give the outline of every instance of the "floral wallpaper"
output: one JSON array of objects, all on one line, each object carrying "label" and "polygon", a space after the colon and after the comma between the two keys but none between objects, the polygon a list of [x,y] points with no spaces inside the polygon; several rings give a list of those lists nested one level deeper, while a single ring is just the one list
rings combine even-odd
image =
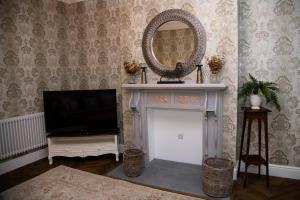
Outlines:
[{"label": "floral wallpaper", "polygon": [[[126,141],[132,141],[132,114],[128,107],[129,95],[121,89],[121,83],[127,83],[128,76],[124,71],[122,63],[134,59],[141,63],[145,62],[142,53],[141,44],[144,28],[153,17],[164,10],[172,8],[179,8],[189,11],[200,19],[207,33],[207,44],[206,57],[216,54],[225,54],[226,63],[221,73],[222,80],[228,87],[225,93],[224,126],[224,156],[235,160],[236,150],[237,114],[238,52],[237,2],[233,0],[221,0],[215,1],[199,0],[91,0],[70,4],[66,4],[52,0],[2,0],[0,4],[0,119],[42,111],[42,90],[49,90],[111,88],[117,88],[120,116],[120,125]],[[149,82],[156,82],[159,78],[148,69]],[[195,82],[196,78],[195,72],[184,78],[188,82]],[[207,64],[203,61],[207,72]]]},{"label": "floral wallpaper", "polygon": [[177,62],[184,62],[191,56],[194,49],[194,38],[192,30],[193,29],[187,28],[183,29],[165,30],[163,30],[157,31],[153,39],[153,50],[154,54],[158,61],[168,68],[170,69],[174,69],[176,65]]},{"label": "floral wallpaper", "polygon": [[[274,164],[296,166],[300,167],[300,89],[300,12],[300,0],[264,0],[266,1],[255,0],[251,1],[241,0],[239,4],[239,86],[248,78],[248,72],[261,80],[276,82],[279,86],[280,90],[279,98],[282,109],[279,113],[273,106],[267,105],[272,111],[269,115],[269,154],[270,162]],[[257,132],[254,129],[251,140],[252,142],[251,147],[253,152],[258,150]],[[238,143],[240,145],[241,122],[239,122]],[[241,110],[238,114],[238,119],[243,119]]]},{"label": "floral wallpaper", "polygon": [[0,6],[0,119],[7,118],[14,116],[38,112],[42,110],[42,91],[51,89],[58,90],[62,88],[61,80],[64,75],[62,72],[68,73],[64,68],[66,54],[64,52],[68,51],[66,43],[66,31],[64,28],[67,22],[64,3],[48,0],[2,0]]},{"label": "floral wallpaper", "polygon": [[[183,9],[197,16],[205,28],[207,35],[207,46],[206,57],[217,54],[225,54],[226,63],[221,74],[223,82],[229,87],[225,92],[224,105],[225,105],[224,112],[224,156],[229,158],[235,160],[236,149],[237,105],[238,64],[238,51],[237,2],[233,0],[220,0],[216,1],[200,0],[120,0],[120,15],[121,19],[120,24],[120,30],[121,60],[134,60],[144,63],[141,45],[142,38],[144,29],[153,17],[165,10],[173,8],[178,8]],[[133,141],[132,118],[132,114],[128,108],[129,94],[124,90],[122,94],[123,106],[123,126],[124,136],[126,141]],[[148,69],[147,74],[149,81],[155,83],[159,78]],[[187,82],[196,82],[196,71],[183,79]],[[127,75],[122,68],[122,82],[127,84]],[[207,72],[207,64],[203,59],[203,64],[205,64],[205,69]]]},{"label": "floral wallpaper", "polygon": [[[144,28],[153,17],[164,10],[172,8],[179,8],[189,11],[199,18],[204,26],[207,33],[207,46],[206,57],[216,54],[225,54],[226,63],[221,73],[222,80],[227,84],[228,88],[225,94],[224,125],[224,156],[235,160],[236,154],[236,142],[239,149],[241,126],[242,112],[237,110],[242,104],[237,104],[237,89],[246,79],[249,72],[259,79],[273,81],[279,84],[281,91],[279,95],[282,109],[279,113],[274,107],[267,105],[273,111],[269,116],[270,163],[295,166],[300,166],[300,57],[300,2],[296,0],[266,0],[240,1],[224,0],[210,1],[204,0],[91,0],[71,4],[67,4],[53,0],[1,0],[0,5],[0,119],[42,111],[42,90],[113,88],[117,88],[118,96],[120,126],[124,133],[125,141],[131,141],[133,136],[132,131],[132,114],[127,106],[129,95],[121,89],[121,84],[127,82],[128,76],[124,71],[121,63],[135,59],[139,62],[144,62],[141,47],[141,42]],[[258,149],[256,132],[254,128],[251,147],[253,152]],[[150,82],[156,82],[159,78],[148,69],[147,73]],[[193,73],[183,79],[188,82],[196,81],[196,75]],[[207,64],[203,61],[205,71],[208,72]]]},{"label": "floral wallpaper", "polygon": [[107,88],[120,88],[120,72],[119,35],[118,10],[116,6],[117,2],[89,1],[68,5],[61,2],[50,0],[4,0],[0,6],[0,45],[1,49],[0,60],[0,80],[1,86],[0,99],[0,119],[42,111],[42,90],[49,90],[84,89]]},{"label": "floral wallpaper", "polygon": [[[119,12],[118,1],[110,1],[91,0],[67,5],[67,17],[68,21],[67,32],[68,44],[70,48],[68,51],[66,62],[69,64],[63,69],[66,70],[68,69],[72,72],[69,76],[65,74],[62,85],[66,89],[74,88],[85,89],[112,88],[117,89],[118,113],[121,113],[121,75],[120,77],[122,63],[120,59],[120,39]],[[118,115],[119,121],[119,126],[122,130],[122,115]]]}]

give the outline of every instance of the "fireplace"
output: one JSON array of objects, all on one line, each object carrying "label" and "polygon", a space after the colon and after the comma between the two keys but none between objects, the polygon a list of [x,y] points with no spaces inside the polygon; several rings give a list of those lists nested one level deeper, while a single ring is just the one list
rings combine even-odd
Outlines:
[{"label": "fireplace", "polygon": [[[208,157],[221,156],[223,151],[223,94],[226,87],[224,84],[165,84],[161,85],[157,84],[123,84],[122,87],[130,92],[130,97],[129,106],[135,114],[133,119],[134,123],[135,145],[140,148],[145,152],[145,161],[146,167],[156,154],[153,149],[153,137],[152,133],[155,128],[151,123],[156,119],[151,119],[151,115],[155,117],[155,112],[162,110],[166,111],[195,112],[199,113],[199,124],[202,125],[198,127],[200,136],[195,139],[201,140],[202,145],[198,147],[202,155],[201,159]],[[180,139],[185,136],[178,132],[174,135]],[[185,160],[180,161],[185,163]]]}]

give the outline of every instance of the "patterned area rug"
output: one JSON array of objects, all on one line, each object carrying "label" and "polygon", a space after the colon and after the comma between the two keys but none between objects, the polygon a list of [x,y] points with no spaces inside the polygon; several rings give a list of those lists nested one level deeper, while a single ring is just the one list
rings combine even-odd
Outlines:
[{"label": "patterned area rug", "polygon": [[48,200],[52,199],[61,200],[127,200],[133,199],[138,200],[199,200],[199,198],[192,197],[151,188],[131,183],[124,181],[98,175],[63,166],[59,166],[21,184],[7,190],[0,194],[0,200]]}]

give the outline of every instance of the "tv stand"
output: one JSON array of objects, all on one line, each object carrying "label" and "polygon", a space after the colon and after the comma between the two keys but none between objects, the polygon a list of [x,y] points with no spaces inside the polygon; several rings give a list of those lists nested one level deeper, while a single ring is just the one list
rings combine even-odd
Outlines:
[{"label": "tv stand", "polygon": [[48,137],[48,149],[49,153],[48,154],[49,164],[52,165],[53,163],[53,157],[55,156],[78,157],[97,156],[105,154],[115,154],[117,163],[119,161],[118,142],[117,135],[93,135],[93,136],[59,137]]}]

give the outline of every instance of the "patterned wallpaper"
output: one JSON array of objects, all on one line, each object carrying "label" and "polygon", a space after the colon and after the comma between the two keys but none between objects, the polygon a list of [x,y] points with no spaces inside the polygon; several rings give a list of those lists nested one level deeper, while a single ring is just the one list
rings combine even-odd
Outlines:
[{"label": "patterned wallpaper", "polygon": [[[117,88],[119,94],[120,86],[120,72],[119,25],[119,11],[117,5],[118,1],[87,1],[69,5],[61,2],[50,0],[4,0],[0,6],[0,99],[0,119],[42,111],[42,90],[86,89],[107,88]],[[122,119],[120,114],[120,126]]]},{"label": "patterned wallpaper", "polygon": [[[42,90],[56,90],[79,89],[116,88],[118,93],[118,108],[120,113],[121,108],[120,85],[121,87],[120,66],[119,11],[117,5],[118,1],[87,1],[69,5],[61,2],[50,0],[4,0],[0,6],[0,115],[0,119],[43,111]],[[122,127],[122,117],[120,114],[119,121],[120,127]]]},{"label": "patterned wallpaper", "polygon": [[[226,64],[221,75],[223,80],[228,86],[225,96],[224,125],[224,144],[225,156],[235,159],[237,123],[240,134],[241,128],[236,116],[237,105],[236,94],[238,76],[240,85],[245,81],[247,74],[251,73],[260,79],[274,81],[278,83],[281,89],[280,98],[282,109],[279,113],[274,107],[270,107],[273,111],[269,117],[270,143],[270,163],[296,166],[300,166],[300,62],[300,2],[296,0],[267,0],[239,1],[239,13],[237,13],[237,2],[233,0],[220,0],[216,1],[200,0],[96,0],[91,0],[68,5],[54,0],[2,0],[0,6],[0,119],[42,111],[42,100],[41,95],[43,90],[117,88],[118,92],[119,110],[123,112],[123,118],[120,114],[120,126],[124,125],[124,133],[126,141],[132,140],[132,114],[127,106],[128,95],[125,91],[121,92],[121,83],[126,83],[128,78],[123,69],[122,62],[135,59],[140,62],[144,62],[141,47],[141,43],[143,31],[149,21],[157,14],[169,8],[181,8],[190,12],[197,16],[204,25],[208,37],[206,57],[223,52],[226,56]],[[148,69],[148,75],[150,82],[156,82],[159,78]],[[197,75],[193,73],[183,79],[191,82],[195,81]],[[256,135],[252,139],[252,149],[257,151]],[[239,77],[238,72],[237,58],[239,58]],[[239,21],[239,30],[237,30],[237,17]],[[242,112],[238,111],[239,120]],[[239,56],[236,55],[239,47]]]},{"label": "patterned wallpaper", "polygon": [[[174,8],[179,8],[189,11],[198,17],[204,26],[207,33],[207,46],[206,57],[217,53],[226,55],[226,63],[222,71],[222,79],[228,87],[225,94],[224,125],[224,156],[235,160],[237,116],[237,90],[238,68],[237,61],[238,55],[237,2],[233,0],[220,0],[216,1],[198,0],[90,0],[69,5],[52,0],[2,0],[0,8],[0,119],[42,111],[42,100],[41,95],[43,90],[80,89],[107,88],[117,88],[120,113],[120,125],[124,133],[125,141],[132,141],[132,114],[128,108],[129,95],[124,91],[121,92],[121,83],[126,83],[128,78],[122,66],[122,62],[136,60],[144,63],[141,47],[143,31],[149,21],[157,14],[167,9]],[[156,82],[159,78],[148,69],[148,77],[151,82]],[[195,72],[184,78],[186,81],[195,82],[196,76]]]},{"label": "patterned wallpaper", "polygon": [[[238,51],[237,2],[234,0],[221,0],[215,1],[201,0],[120,0],[120,6],[121,28],[120,32],[121,60],[136,60],[140,62],[144,62],[141,46],[141,43],[144,29],[151,19],[159,13],[165,10],[173,8],[178,8],[186,10],[198,17],[203,25],[207,33],[207,46],[206,55],[208,57],[217,53],[226,55],[226,63],[222,72],[222,79],[228,87],[225,94],[224,123],[224,156],[228,157],[235,160],[236,144],[237,108],[238,60]],[[124,134],[126,141],[133,141],[132,126],[132,114],[128,108],[129,94],[123,91],[122,95],[123,105]],[[150,82],[155,82],[160,78],[148,70],[147,74]],[[196,82],[196,71],[184,78],[185,81]],[[126,84],[128,76],[122,69],[122,82]],[[207,71],[207,64],[205,68]]]},{"label": "patterned wallpaper", "polygon": [[69,4],[76,3],[81,1],[85,1],[83,0],[59,0],[57,1],[63,2]]},{"label": "patterned wallpaper", "polygon": [[[277,82],[281,91],[279,96],[282,109],[279,113],[274,107],[267,105],[273,111],[269,116],[269,154],[270,162],[275,164],[296,166],[300,167],[300,88],[300,6],[300,0],[264,0],[266,1],[256,0],[251,1],[241,0],[239,4],[239,85],[243,84],[249,73],[256,76],[259,79]],[[251,149],[256,152],[258,148],[257,136],[257,132],[253,131],[254,135],[251,139],[252,143]],[[240,111],[238,119],[242,119],[242,114]],[[241,126],[239,126],[239,133],[241,133]],[[241,121],[237,124],[241,125]]]},{"label": "patterned wallpaper", "polygon": [[62,88],[61,81],[64,75],[63,72],[68,73],[64,68],[66,54],[63,53],[68,51],[66,43],[66,31],[64,28],[67,22],[64,4],[49,0],[37,0],[33,1],[25,0],[4,0],[0,6],[0,47],[1,51],[0,56],[0,117],[1,119],[19,115],[38,112],[42,109],[42,90],[54,89],[57,90]]},{"label": "patterned wallpaper", "polygon": [[168,68],[169,69],[174,69],[176,65],[177,62],[185,62],[191,55],[194,49],[194,38],[192,30],[193,29],[187,28],[183,29],[167,30],[161,30],[156,32],[153,41],[153,50],[154,54],[158,61]]},{"label": "patterned wallpaper", "polygon": [[[92,0],[68,5],[67,6],[67,13],[68,21],[67,32],[68,42],[71,48],[68,55],[68,63],[70,63],[68,67],[72,69],[72,75],[70,80],[64,80],[64,86],[68,87],[85,89],[106,88],[116,88],[119,95],[120,91],[121,81],[120,72],[121,63],[120,58],[120,41],[119,34],[120,30],[119,23],[119,16],[118,1],[103,1]],[[118,101],[120,101],[120,96],[118,96]]]}]

